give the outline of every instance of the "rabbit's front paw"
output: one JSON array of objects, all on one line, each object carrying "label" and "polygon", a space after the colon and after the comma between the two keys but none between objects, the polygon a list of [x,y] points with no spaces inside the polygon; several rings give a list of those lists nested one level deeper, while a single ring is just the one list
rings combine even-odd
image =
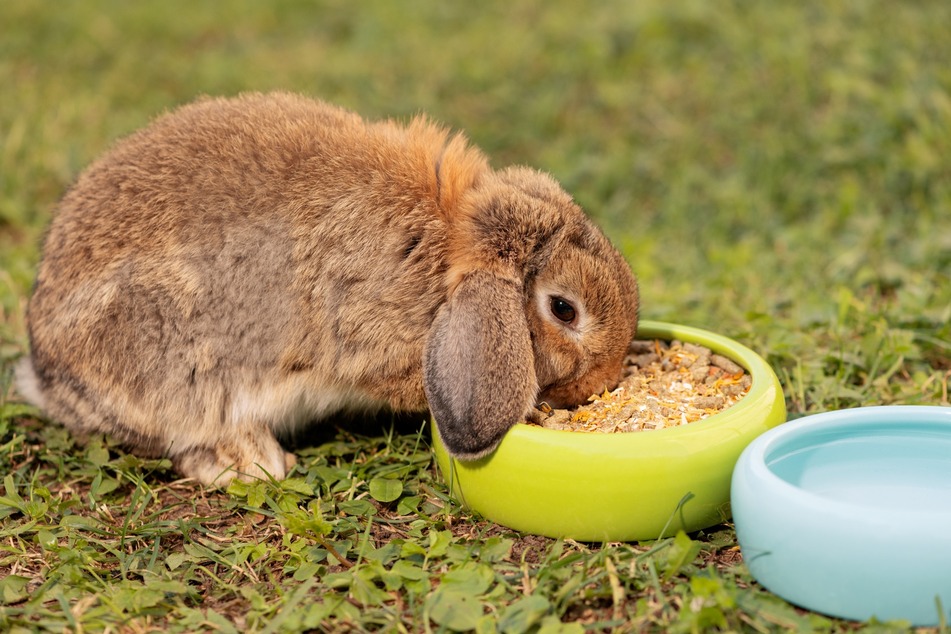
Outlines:
[{"label": "rabbit's front paw", "polygon": [[239,447],[239,442],[223,443],[216,447],[204,446],[196,446],[188,449],[175,457],[176,468],[185,476],[193,478],[206,485],[221,487],[225,487],[235,478],[246,481],[271,479],[282,480],[297,462],[296,456],[284,450],[273,436],[259,437],[263,433],[258,429],[258,437],[252,440],[249,434],[237,435],[245,441]]}]

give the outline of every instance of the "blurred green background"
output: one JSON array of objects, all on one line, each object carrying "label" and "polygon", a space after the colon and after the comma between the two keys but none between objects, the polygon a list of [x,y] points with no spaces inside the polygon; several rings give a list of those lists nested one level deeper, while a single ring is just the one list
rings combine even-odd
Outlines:
[{"label": "blurred green background", "polygon": [[[766,3],[645,1],[596,3],[487,1],[472,6],[438,2],[76,2],[5,1],[0,8],[0,255],[3,356],[8,360],[23,348],[22,308],[33,275],[41,232],[59,198],[82,167],[114,141],[169,108],[202,95],[282,88],[324,98],[372,117],[406,118],[421,111],[469,135],[499,166],[521,162],[551,172],[603,226],[629,259],[642,284],[644,317],[690,323],[742,338],[773,358],[804,401],[791,402],[794,410],[916,397],[915,386],[856,393],[873,371],[946,369],[951,298],[951,40],[951,4],[944,2],[866,2]],[[839,385],[821,385],[831,374]]]},{"label": "blurred green background", "polygon": [[[167,110],[201,95],[229,95],[245,91],[290,90],[332,101],[371,117],[407,118],[422,112],[468,134],[500,166],[521,162],[553,173],[601,225],[640,275],[643,317],[700,326],[742,340],[768,359],[782,380],[791,417],[833,408],[894,403],[948,404],[951,332],[951,1],[827,1],[752,3],[725,0],[553,1],[488,0],[476,3],[317,0],[185,2],[3,0],[0,4],[0,443],[9,458],[4,477],[10,552],[0,558],[63,597],[39,596],[46,617],[22,603],[17,618],[32,628],[41,619],[54,629],[77,626],[77,592],[111,593],[127,587],[96,571],[118,567],[125,541],[107,541],[115,518],[130,513],[128,483],[139,473],[98,445],[77,449],[57,427],[43,427],[9,400],[12,362],[26,350],[24,315],[44,229],[60,198],[81,169],[116,140]],[[676,620],[681,630],[813,627],[816,623],[764,599],[741,566],[723,563],[685,581],[680,566],[733,548],[730,526],[697,542],[674,543],[677,563],[659,584],[653,558],[627,548],[571,546],[577,557],[540,559],[530,571],[537,581],[556,559],[584,589],[597,567],[597,589],[562,595],[569,582],[552,575],[551,614],[568,621],[611,613],[613,559],[630,563],[629,602],[612,607],[623,623],[635,612],[645,628],[664,632]],[[353,455],[354,466],[370,451],[406,462],[404,490],[418,493],[419,542],[430,549],[438,529],[447,551],[450,506],[443,507],[426,461],[348,437],[326,456],[313,453],[307,464]],[[103,523],[103,542],[83,542],[86,571],[54,589],[75,568],[42,553],[35,522],[70,536],[66,521],[75,511]],[[276,601],[266,602],[241,583],[203,590],[204,604],[243,611],[249,601],[266,624],[292,596],[296,581],[278,577]],[[239,523],[235,498],[190,491],[185,497]],[[277,521],[267,524],[273,553],[259,560],[261,574],[288,566]],[[429,625],[422,599],[410,592],[397,621]],[[96,609],[121,629],[134,609],[104,599]],[[149,563],[173,577],[184,556],[172,548]],[[192,613],[174,606],[163,616],[146,604],[133,626]],[[4,599],[20,601],[32,585],[3,585]],[[507,591],[485,617],[489,624],[518,593]],[[163,547],[186,529],[162,523]],[[350,547],[351,532],[337,532],[337,547]],[[14,505],[16,489],[34,506]],[[131,496],[154,493],[139,482]],[[562,549],[536,540],[535,548]]]}]

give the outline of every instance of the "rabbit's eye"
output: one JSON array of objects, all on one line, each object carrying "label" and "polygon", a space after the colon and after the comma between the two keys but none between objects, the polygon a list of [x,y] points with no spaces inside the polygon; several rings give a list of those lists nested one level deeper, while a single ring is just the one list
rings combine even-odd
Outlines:
[{"label": "rabbit's eye", "polygon": [[552,296],[550,302],[550,308],[553,315],[561,321],[567,324],[572,322],[576,316],[576,312],[574,306],[562,297]]}]

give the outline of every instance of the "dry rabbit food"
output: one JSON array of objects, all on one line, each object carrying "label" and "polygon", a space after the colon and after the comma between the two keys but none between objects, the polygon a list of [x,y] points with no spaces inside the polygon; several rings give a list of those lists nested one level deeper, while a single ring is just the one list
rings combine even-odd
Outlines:
[{"label": "dry rabbit food", "polygon": [[530,416],[528,422],[547,428],[560,430],[609,433],[651,430],[683,425],[704,419],[729,407],[741,399],[751,387],[751,378],[745,370],[733,361],[703,346],[678,341],[638,340],[631,344],[620,384],[612,391],[590,397],[589,403],[570,410],[550,408],[544,405]]}]

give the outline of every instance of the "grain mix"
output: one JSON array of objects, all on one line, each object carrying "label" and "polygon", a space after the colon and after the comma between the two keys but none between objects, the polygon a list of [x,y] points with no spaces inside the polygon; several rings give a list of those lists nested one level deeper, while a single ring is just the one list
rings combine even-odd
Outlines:
[{"label": "grain mix", "polygon": [[620,383],[615,390],[592,396],[588,403],[571,410],[555,409],[543,404],[528,417],[528,423],[552,429],[574,431],[611,433],[652,430],[684,425],[704,419],[729,407],[741,399],[751,387],[751,378],[745,370],[733,361],[700,345],[678,341],[638,340],[631,343]]}]

